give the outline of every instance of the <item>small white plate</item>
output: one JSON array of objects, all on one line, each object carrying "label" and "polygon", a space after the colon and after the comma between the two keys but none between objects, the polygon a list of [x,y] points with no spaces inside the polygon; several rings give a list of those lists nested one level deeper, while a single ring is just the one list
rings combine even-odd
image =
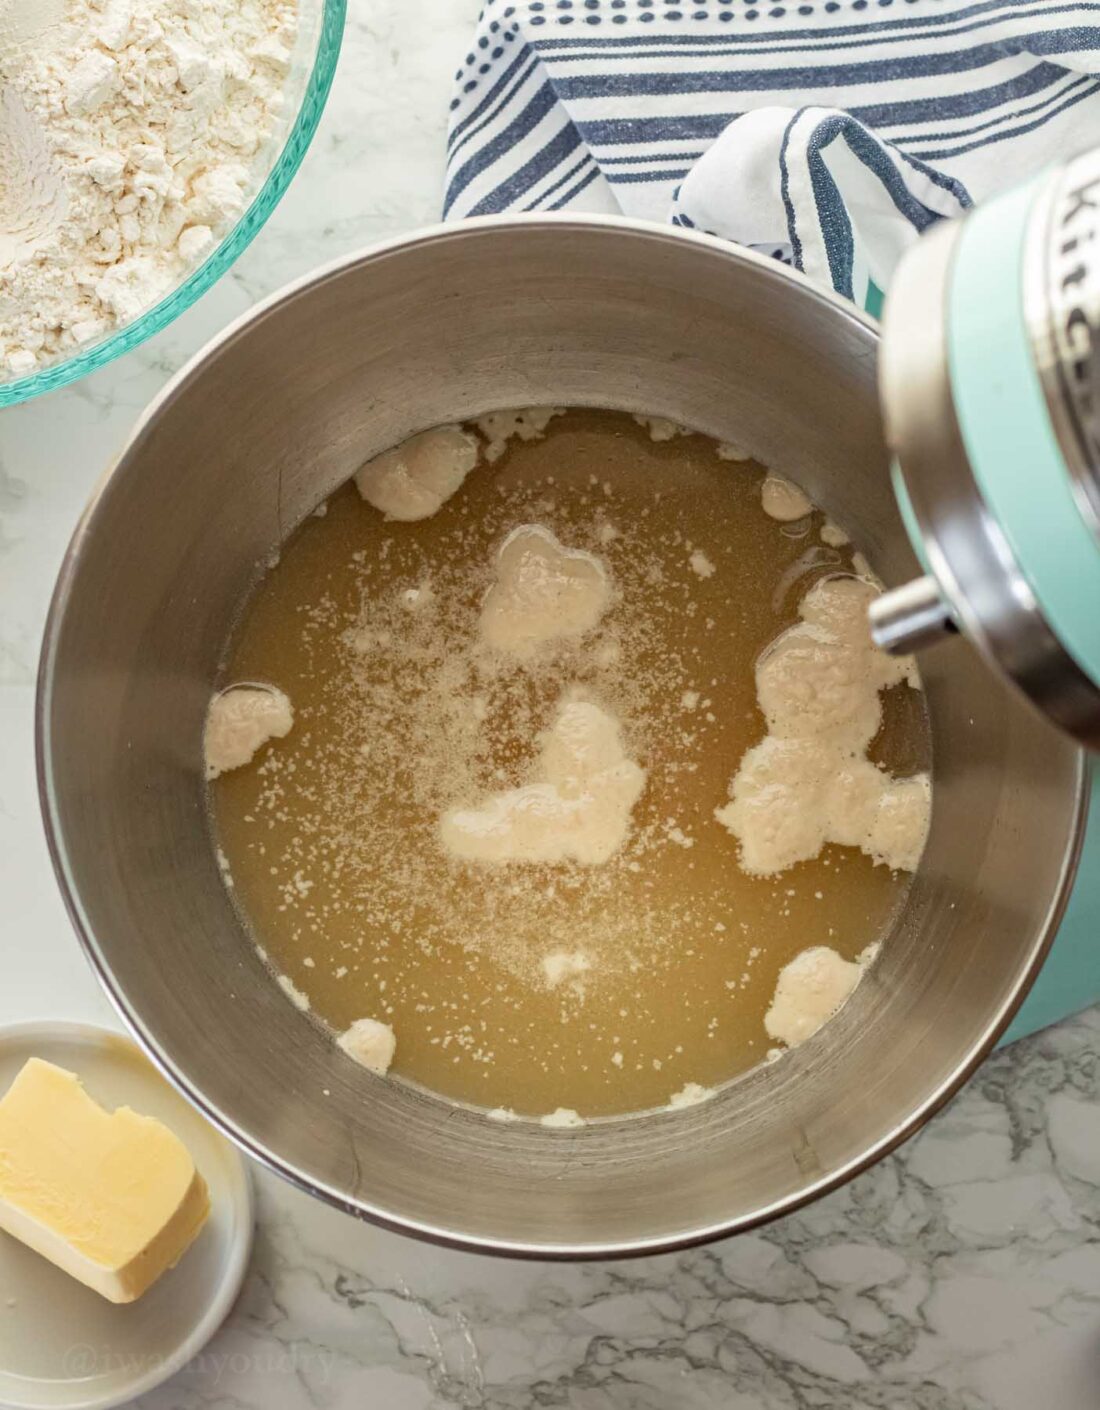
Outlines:
[{"label": "small white plate", "polygon": [[0,1028],[0,1094],[4,1093],[28,1057],[38,1056],[79,1074],[91,1096],[111,1110],[123,1104],[161,1120],[183,1140],[210,1189],[211,1214],[191,1249],[145,1295],[132,1304],[114,1305],[80,1284],[10,1236],[0,1232],[0,1405],[26,1410],[105,1410],[151,1390],[194,1358],[223,1321],[237,1296],[246,1271],[253,1238],[254,1208],[251,1180],[241,1155],[164,1080],[128,1038],[86,1024],[35,1022]]}]

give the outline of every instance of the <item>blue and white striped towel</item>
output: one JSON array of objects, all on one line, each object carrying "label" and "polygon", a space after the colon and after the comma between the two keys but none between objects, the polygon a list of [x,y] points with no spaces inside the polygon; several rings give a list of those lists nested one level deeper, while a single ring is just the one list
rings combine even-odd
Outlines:
[{"label": "blue and white striped towel", "polygon": [[448,149],[446,213],[453,217],[507,210],[570,209],[621,213],[701,228],[782,258],[874,311],[900,255],[922,230],[1072,150],[1100,142],[1100,4],[1089,0],[805,0],[486,0],[472,48],[456,77]]}]

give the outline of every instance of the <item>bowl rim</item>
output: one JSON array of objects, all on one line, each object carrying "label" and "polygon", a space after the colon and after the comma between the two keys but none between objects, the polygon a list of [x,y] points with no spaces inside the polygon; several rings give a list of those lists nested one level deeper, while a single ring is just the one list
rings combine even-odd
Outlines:
[{"label": "bowl rim", "polygon": [[744,263],[777,280],[793,280],[802,292],[860,329],[874,351],[879,338],[878,323],[841,297],[778,261],[710,235],[633,218],[564,212],[467,218],[452,224],[437,224],[379,242],[329,262],[284,286],[229,324],[184,365],[146,408],[121,453],[97,483],[64,555],[47,614],[37,676],[35,711],[36,778],[49,852],[64,903],[88,962],[129,1032],[164,1076],[219,1130],[255,1160],[307,1194],[386,1229],[462,1251],[544,1261],[567,1262],[647,1256],[690,1249],[748,1231],[801,1208],[851,1180],[897,1148],[941,1109],[975,1072],[1010,1023],[1042,967],[1066,909],[1083,848],[1090,795],[1087,758],[1076,745],[1072,846],[1068,848],[1030,959],[991,1018],[975,1036],[963,1061],[868,1149],[800,1190],[749,1213],[668,1235],[597,1243],[551,1244],[469,1235],[441,1226],[398,1216],[364,1198],[353,1199],[328,1183],[314,1179],[262,1143],[206,1097],[167,1054],[112,975],[68,869],[62,821],[54,809],[49,725],[55,655],[84,536],[99,504],[126,475],[157,418],[187,391],[209,360],[281,306],[353,268],[436,242],[478,238],[483,233],[507,233],[520,239],[527,230],[579,229],[667,242],[688,240],[710,253]]},{"label": "bowl rim", "polygon": [[322,16],[313,61],[299,109],[276,158],[245,211],[197,267],[134,320],[111,331],[105,337],[65,358],[19,378],[0,382],[0,409],[26,402],[85,377],[142,344],[175,321],[228,272],[260,232],[285,195],[310,146],[326,106],[339,59],[346,24],[347,0],[322,0]]}]

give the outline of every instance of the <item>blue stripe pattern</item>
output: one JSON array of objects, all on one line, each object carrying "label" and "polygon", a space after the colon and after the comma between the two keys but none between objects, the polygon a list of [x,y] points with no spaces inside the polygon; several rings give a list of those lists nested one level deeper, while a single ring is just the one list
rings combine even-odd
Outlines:
[{"label": "blue stripe pattern", "polygon": [[615,211],[704,230],[774,254],[864,304],[887,286],[895,262],[922,230],[1075,148],[1100,140],[1100,0],[676,0],[485,0],[471,54],[455,78],[444,207],[448,216],[548,209]]}]

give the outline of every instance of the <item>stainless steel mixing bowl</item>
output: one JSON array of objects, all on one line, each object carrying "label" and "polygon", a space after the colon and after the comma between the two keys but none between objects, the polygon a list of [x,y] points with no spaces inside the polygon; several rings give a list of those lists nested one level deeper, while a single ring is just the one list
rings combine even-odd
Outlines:
[{"label": "stainless steel mixing bowl", "polygon": [[704,1106],[566,1131],[497,1123],[356,1067],[285,999],[244,936],[214,860],[200,769],[202,720],[229,626],[264,559],[311,509],[370,456],[417,429],[502,407],[547,403],[604,406],[667,416],[744,445],[800,482],[853,536],[890,583],[915,572],[886,473],[875,391],[876,332],[848,306],[779,266],[716,241],[638,223],[571,218],[476,222],[427,232],[328,267],[262,305],[203,351],[149,410],[76,532],[53,601],[41,664],[39,738],[42,802],[60,881],[87,954],[133,1032],[170,1078],[231,1138],[304,1189],[381,1224],[476,1249],[571,1257],[650,1251],[711,1239],[782,1213],[839,1183],[895,1145],[960,1085],[1005,1025],[1040,965],[1071,881],[1083,820],[1082,756],[1004,691],[963,643],[928,658],[927,692],[934,722],[935,798],[930,844],[907,903],[877,962],[839,1016],[804,1047],[732,1084]]}]

